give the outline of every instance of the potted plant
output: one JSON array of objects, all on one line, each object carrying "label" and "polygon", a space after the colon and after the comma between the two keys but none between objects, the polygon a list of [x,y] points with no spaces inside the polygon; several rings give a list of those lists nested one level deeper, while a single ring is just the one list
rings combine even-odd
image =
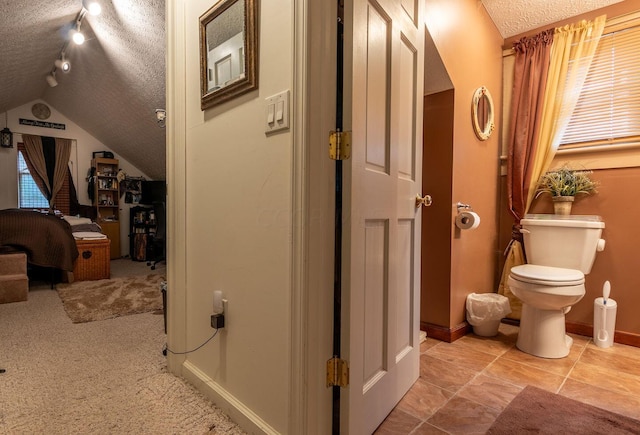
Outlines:
[{"label": "potted plant", "polygon": [[591,171],[570,169],[566,164],[558,169],[549,171],[542,175],[538,183],[536,197],[544,193],[550,193],[554,206],[554,210],[555,214],[568,215],[571,211],[571,207],[576,195],[581,194],[589,195],[597,192],[598,183],[590,178]]}]

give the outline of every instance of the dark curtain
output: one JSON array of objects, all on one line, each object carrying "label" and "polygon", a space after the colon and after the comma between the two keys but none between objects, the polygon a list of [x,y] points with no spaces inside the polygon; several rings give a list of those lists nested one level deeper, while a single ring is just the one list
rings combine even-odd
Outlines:
[{"label": "dark curtain", "polygon": [[[45,166],[48,184],[48,186],[53,186],[54,182],[54,176],[56,161],[56,153],[55,138],[51,137],[41,137],[42,145],[42,149],[45,162]],[[51,194],[49,191],[48,199],[50,199]]]},{"label": "dark curtain", "polygon": [[549,29],[532,37],[522,38],[514,44],[515,55],[514,78],[510,116],[507,168],[507,183],[508,207],[514,219],[511,241],[505,252],[505,261],[499,286],[498,293],[508,297],[512,311],[507,317],[520,320],[522,303],[511,291],[508,285],[508,278],[512,267],[525,263],[525,257],[520,230],[520,221],[526,213],[528,194],[539,137],[550,58],[551,48],[555,29]]},{"label": "dark curtain", "polygon": [[526,212],[529,187],[531,180],[533,164],[540,132],[540,125],[549,66],[551,47],[553,41],[554,29],[549,29],[534,36],[521,39],[514,44],[515,56],[514,78],[510,117],[507,169],[507,185],[509,209],[515,220],[517,226]]}]

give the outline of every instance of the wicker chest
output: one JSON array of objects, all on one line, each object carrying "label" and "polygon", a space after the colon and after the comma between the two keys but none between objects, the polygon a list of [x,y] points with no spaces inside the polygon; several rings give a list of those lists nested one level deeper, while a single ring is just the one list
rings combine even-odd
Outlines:
[{"label": "wicker chest", "polygon": [[110,239],[100,239],[98,240],[76,240],[76,244],[79,252],[79,256],[74,265],[74,281],[80,281],[106,279],[110,278]]}]

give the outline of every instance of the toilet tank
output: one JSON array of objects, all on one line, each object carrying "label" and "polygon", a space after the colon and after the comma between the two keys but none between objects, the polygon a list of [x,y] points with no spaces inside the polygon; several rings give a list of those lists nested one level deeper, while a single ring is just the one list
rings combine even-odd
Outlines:
[{"label": "toilet tank", "polygon": [[590,273],[595,258],[596,252],[604,250],[604,240],[601,239],[602,231],[605,226],[600,216],[570,215],[566,216],[545,214],[536,214],[534,215],[527,215],[521,220],[521,224],[524,243],[528,263],[538,265],[576,269],[586,274]]}]

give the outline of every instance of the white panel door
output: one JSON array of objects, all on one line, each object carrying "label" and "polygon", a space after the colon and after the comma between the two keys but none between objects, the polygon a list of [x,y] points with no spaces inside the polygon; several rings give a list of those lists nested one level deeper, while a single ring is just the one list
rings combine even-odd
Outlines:
[{"label": "white panel door", "polygon": [[346,114],[351,117],[352,143],[352,158],[347,162],[345,181],[345,300],[349,319],[344,326],[345,355],[350,364],[350,382],[342,410],[342,433],[367,434],[373,432],[418,378],[419,368],[420,210],[415,208],[415,199],[421,188],[423,51],[424,36],[417,2],[404,0],[353,0],[346,3],[345,18],[346,27],[345,48],[347,71],[352,70],[345,82]]}]

